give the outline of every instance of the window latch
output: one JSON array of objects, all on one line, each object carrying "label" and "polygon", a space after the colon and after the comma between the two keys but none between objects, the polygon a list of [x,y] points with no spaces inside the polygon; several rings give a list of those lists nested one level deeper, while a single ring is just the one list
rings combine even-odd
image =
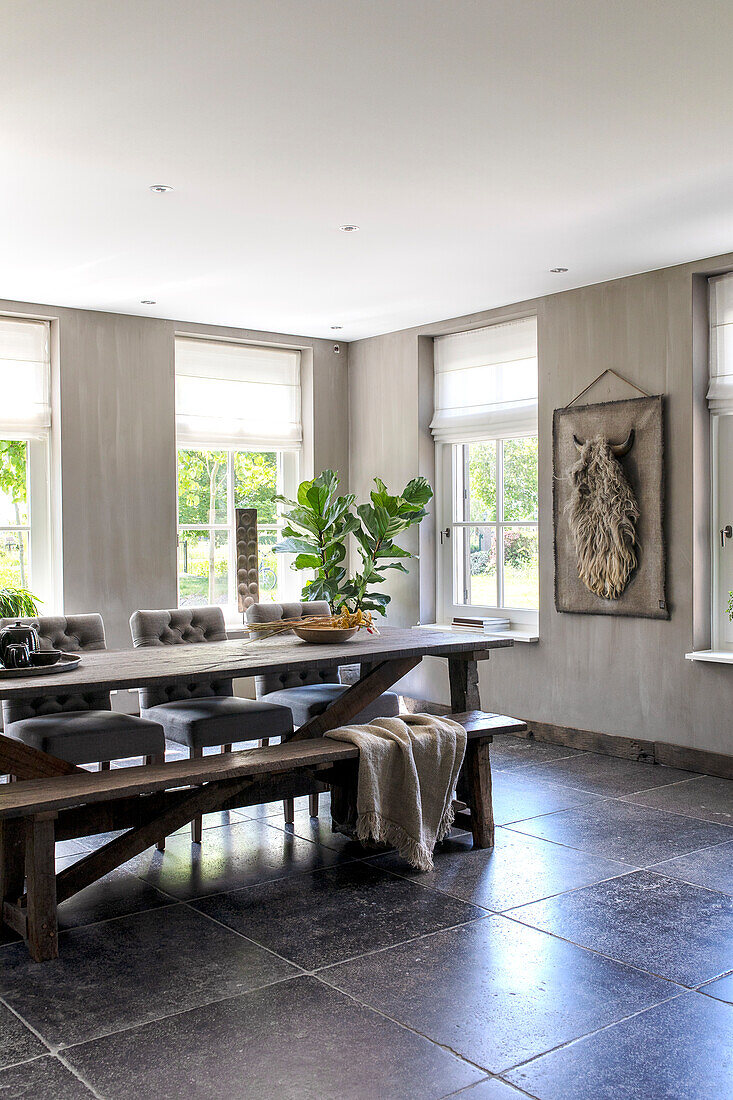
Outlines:
[{"label": "window latch", "polygon": [[720,529],[721,548],[725,548],[726,540],[733,538],[733,527],[729,524]]}]

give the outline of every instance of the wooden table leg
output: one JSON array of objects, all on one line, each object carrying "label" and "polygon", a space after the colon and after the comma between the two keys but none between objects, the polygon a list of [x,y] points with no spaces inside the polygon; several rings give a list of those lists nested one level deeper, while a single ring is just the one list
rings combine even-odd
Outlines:
[{"label": "wooden table leg", "polygon": [[26,853],[27,901],[27,941],[30,955],[37,962],[47,961],[58,957],[56,881],[55,870],[55,814],[38,814],[28,822]]},{"label": "wooden table leg", "polygon": [[17,904],[19,899],[24,893],[26,836],[26,825],[24,819],[0,819],[0,923],[3,903]]},{"label": "wooden table leg", "polygon": [[459,713],[481,709],[478,675],[478,666],[475,660],[456,658],[449,658],[448,663],[451,704],[452,711]]}]

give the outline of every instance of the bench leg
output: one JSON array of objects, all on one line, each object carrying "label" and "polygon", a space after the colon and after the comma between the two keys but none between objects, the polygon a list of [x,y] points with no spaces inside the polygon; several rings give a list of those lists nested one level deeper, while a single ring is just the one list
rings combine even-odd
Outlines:
[{"label": "bench leg", "polygon": [[478,848],[490,848],[494,846],[494,822],[492,800],[492,784],[489,752],[490,746],[489,742],[475,741],[468,743],[464,762],[461,789],[470,809],[471,828],[474,846]]},{"label": "bench leg", "polygon": [[28,822],[26,857],[27,897],[27,940],[29,953],[35,961],[40,962],[58,958],[55,861],[55,814],[39,814]]},{"label": "bench leg", "polygon": [[294,799],[290,798],[291,799],[285,799],[283,803],[284,809],[284,819],[286,824],[294,824]]},{"label": "bench leg", "polygon": [[318,793],[309,795],[309,813],[311,818],[317,818],[319,814],[319,797]]}]

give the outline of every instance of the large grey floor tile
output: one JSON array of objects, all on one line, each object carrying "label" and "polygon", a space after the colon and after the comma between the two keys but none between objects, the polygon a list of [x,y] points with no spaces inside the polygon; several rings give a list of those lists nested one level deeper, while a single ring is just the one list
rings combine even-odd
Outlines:
[{"label": "large grey floor tile", "polygon": [[393,1018],[408,1025],[496,1074],[507,1068],[671,996],[678,987],[497,915],[460,928],[439,933],[321,971],[319,976]]},{"label": "large grey floor tile", "polygon": [[535,777],[529,779],[524,777],[520,769],[493,773],[492,794],[495,824],[502,825],[598,801],[600,796],[586,792],[542,782]]},{"label": "large grey floor tile", "polygon": [[705,985],[700,988],[700,992],[732,1005],[733,1007],[733,973]]},{"label": "large grey floor tile", "polygon": [[453,1093],[447,1100],[522,1100],[528,1095],[497,1077],[484,1078],[484,1080],[457,1093]]},{"label": "large grey floor tile", "polygon": [[609,797],[616,797],[693,778],[695,774],[676,769],[592,753],[587,753],[573,758],[546,762],[522,773],[528,778],[533,777],[545,782],[557,784]]},{"label": "large grey floor tile", "polygon": [[649,868],[661,874],[725,893],[733,896],[733,842],[707,848],[654,865]]},{"label": "large grey floor tile", "polygon": [[554,841],[640,867],[645,866],[733,839],[730,827],[699,821],[663,811],[636,806],[624,801],[607,800],[590,805],[510,825],[512,830]]},{"label": "large grey floor tile", "polygon": [[86,854],[88,847],[83,840],[75,839],[57,842],[55,846],[55,854],[57,859],[61,858],[76,857]]},{"label": "large grey floor tile", "polygon": [[622,961],[688,986],[695,986],[730,969],[733,964],[733,899],[725,895],[645,871],[640,871],[513,910],[511,915],[517,919]]},{"label": "large grey floor tile", "polygon": [[343,858],[337,850],[319,845],[288,832],[268,825],[265,820],[248,819],[225,829],[212,829],[203,834],[202,845],[192,845],[187,835],[178,835],[168,839],[165,853],[159,853],[152,849],[130,862],[129,867],[139,876],[166,893],[183,900],[188,900],[227,890],[239,888],[335,864]]},{"label": "large grey floor tile", "polygon": [[51,1044],[69,1044],[243,992],[295,973],[291,966],[247,940],[209,920],[187,906],[178,905],[60,933],[58,959],[41,965],[30,960],[24,944],[5,947],[0,957],[0,991],[7,1002]]},{"label": "large grey floor tile", "polygon": [[483,917],[483,910],[433,890],[428,890],[364,863],[355,862],[345,866],[202,899],[193,904],[202,912],[248,936],[298,965],[310,970],[359,954],[385,947],[422,934]]},{"label": "large grey floor tile", "polygon": [[[283,801],[276,801],[241,808],[239,812],[246,816],[255,818],[274,817],[280,819],[274,823],[280,825],[284,822]],[[308,796],[298,796],[294,801],[296,813],[300,811],[307,812],[309,807]],[[330,805],[330,792],[325,792],[319,795],[319,807],[321,813]]]},{"label": "large grey floor tile", "polygon": [[[295,810],[293,825],[286,825],[284,821],[272,816],[265,818],[270,827],[282,830],[339,852],[343,857],[360,858],[370,854],[369,850],[353,839],[332,830],[330,810],[330,801],[319,809],[319,817],[311,817],[308,808]],[[371,854],[377,849],[372,847]]]},{"label": "large grey floor tile", "polygon": [[56,1058],[49,1055],[24,1064],[11,1067],[0,1071],[0,1097],[6,1097],[10,1100],[89,1100],[94,1094],[71,1072]]},{"label": "large grey floor tile", "polygon": [[181,1100],[358,1100],[435,1100],[481,1076],[479,1072],[430,1042],[363,1007],[310,977],[290,981],[65,1051],[65,1055],[108,1100]]},{"label": "large grey floor tile", "polygon": [[626,796],[626,799],[637,804],[668,810],[691,817],[733,827],[733,781],[711,776],[699,776],[673,785]]},{"label": "large grey floor tile", "polygon": [[414,879],[422,885],[434,887],[447,893],[492,910],[499,911],[628,872],[630,866],[550,842],[498,828],[494,849],[474,849],[470,835],[466,834],[446,841],[436,849],[433,872],[415,873],[395,852],[380,856],[368,862]]},{"label": "large grey floor tile", "polygon": [[510,735],[497,735],[491,744],[490,753],[492,771],[507,771],[532,765],[584,755],[581,751],[572,748]]},{"label": "large grey floor tile", "polygon": [[47,1047],[4,1005],[0,1003],[0,1066],[6,1066],[18,1062],[26,1061],[39,1055],[46,1053]]},{"label": "large grey floor tile", "polygon": [[[227,811],[217,811],[204,815],[202,821],[202,826],[204,830],[237,824],[242,821],[246,820],[248,815],[244,811],[232,810]],[[186,834],[190,839],[191,833],[191,828],[190,823],[183,826],[172,835]]]},{"label": "large grey floor tile", "polygon": [[733,1095],[733,1008],[695,993],[688,993],[513,1070],[507,1076],[540,1100],[699,1100],[722,1100]]},{"label": "large grey floor tile", "polygon": [[[173,900],[133,874],[127,865],[123,865],[73,896],[58,907],[58,929],[72,928],[171,904]],[[56,873],[78,862],[78,857],[66,857],[56,860]]]}]

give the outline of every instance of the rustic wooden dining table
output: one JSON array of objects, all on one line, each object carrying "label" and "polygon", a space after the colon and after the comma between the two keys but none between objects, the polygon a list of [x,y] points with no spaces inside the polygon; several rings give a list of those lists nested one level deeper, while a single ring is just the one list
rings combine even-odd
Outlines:
[{"label": "rustic wooden dining table", "polygon": [[[311,645],[290,635],[84,654],[79,666],[70,671],[0,680],[0,699],[40,699],[101,690],[128,689],[180,682],[195,684],[216,676],[239,679],[280,671],[297,672],[348,664],[360,666],[360,677],[323,711],[295,731],[288,744],[185,761],[91,773],[0,733],[0,774],[11,774],[18,782],[0,786],[0,919],[24,935],[34,958],[55,957],[56,905],[197,815],[210,809],[268,801],[313,791],[317,768],[332,768],[355,751],[341,742],[320,740],[326,732],[348,723],[429,656],[447,659],[452,713],[480,712],[485,744],[475,742],[475,770],[480,787],[479,768],[488,772],[488,797],[490,801],[489,743],[494,716],[481,713],[477,662],[488,659],[492,651],[513,646],[511,638],[417,628],[385,629],[377,635],[364,632],[342,644]],[[53,850],[55,841],[116,829],[129,830],[54,877]],[[486,821],[488,842],[493,844],[493,822],[489,804]],[[527,728],[517,720],[505,719],[517,727]],[[24,877],[29,887],[22,897]],[[497,719],[496,729],[507,732]]]}]

